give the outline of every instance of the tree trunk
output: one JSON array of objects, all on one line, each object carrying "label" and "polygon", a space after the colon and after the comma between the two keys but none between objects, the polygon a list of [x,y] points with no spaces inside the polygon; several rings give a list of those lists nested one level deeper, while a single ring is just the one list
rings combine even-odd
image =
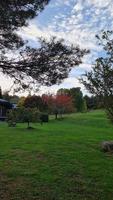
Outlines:
[{"label": "tree trunk", "polygon": [[55,113],[55,119],[57,120],[58,113]]},{"label": "tree trunk", "polygon": [[28,120],[28,124],[27,128],[29,129],[29,126],[30,122]]}]

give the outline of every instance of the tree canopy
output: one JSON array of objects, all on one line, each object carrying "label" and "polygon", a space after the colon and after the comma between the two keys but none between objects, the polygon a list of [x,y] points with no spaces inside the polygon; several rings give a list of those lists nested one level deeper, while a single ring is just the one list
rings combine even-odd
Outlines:
[{"label": "tree canopy", "polygon": [[47,105],[43,100],[43,98],[39,96],[34,95],[32,96],[28,96],[24,99],[23,106],[27,108],[36,108],[40,111],[46,111]]},{"label": "tree canopy", "polygon": [[84,78],[82,80],[83,83],[90,93],[95,94],[100,97],[104,101],[104,105],[112,121],[113,121],[113,32],[111,31],[103,31],[101,35],[99,36],[95,36],[98,38],[100,46],[101,44],[103,48],[103,50],[102,57],[100,57],[97,59],[95,64],[91,71],[86,73]]},{"label": "tree canopy", "polygon": [[29,25],[28,24],[28,20],[33,19],[37,14],[38,16],[39,12],[43,10],[46,4],[47,5],[49,2],[49,0],[1,0],[0,3],[0,50],[5,51],[3,50],[9,49],[18,48],[21,46],[23,46],[24,42],[14,31],[21,27]]},{"label": "tree canopy", "polygon": [[85,106],[86,108],[85,102],[85,98],[84,100],[83,94],[80,87],[73,87],[75,88],[66,89],[62,88],[57,91],[57,94],[64,94],[72,97],[73,101],[73,105],[75,109],[76,112],[84,112],[86,110]]},{"label": "tree canopy", "polygon": [[[80,49],[80,47],[74,47],[73,45],[67,46],[63,40],[58,40],[54,37],[49,41],[44,40],[46,39],[41,39],[37,42],[41,44],[36,48],[28,47],[20,36],[19,37],[16,31],[23,26],[27,26],[30,19],[34,18],[35,16],[39,14],[49,2],[49,0],[7,0],[9,1],[3,0],[0,5],[0,42],[0,71],[5,74],[11,77],[14,81],[14,85],[19,85],[18,89],[25,89],[29,88],[35,89],[35,85],[37,88],[37,83],[49,86],[57,83],[59,84],[63,79],[67,77],[72,67],[74,67],[82,63],[82,58],[88,51],[84,49]],[[9,50],[15,50],[16,58],[14,56],[10,58],[9,54],[10,54]],[[17,92],[17,87],[16,90]]]}]

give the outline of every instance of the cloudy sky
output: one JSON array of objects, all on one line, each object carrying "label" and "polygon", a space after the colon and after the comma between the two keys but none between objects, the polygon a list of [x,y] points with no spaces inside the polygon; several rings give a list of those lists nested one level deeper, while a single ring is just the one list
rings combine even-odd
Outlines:
[{"label": "cloudy sky", "polygon": [[[102,50],[98,45],[96,40],[95,35],[99,33],[103,30],[113,30],[113,0],[51,0],[49,4],[41,14],[31,22],[28,28],[24,28],[20,32],[23,38],[29,40],[29,44],[33,46],[37,46],[37,37],[44,37],[48,39],[54,35],[59,38],[63,38],[69,43],[76,45],[80,45],[81,48],[85,48],[90,49],[91,53],[83,59],[83,64],[79,66],[72,70],[70,74],[68,79],[64,80],[62,84],[58,86],[56,85],[49,88],[41,88],[41,92],[47,91],[54,92],[61,87],[65,88],[76,87],[81,86],[83,92],[86,93],[85,89],[80,84],[78,80],[81,74],[83,74],[85,70],[90,70],[92,65],[97,57],[101,54]],[[2,76],[0,79],[0,84],[3,89],[9,89],[10,85],[11,85],[11,81]]]}]

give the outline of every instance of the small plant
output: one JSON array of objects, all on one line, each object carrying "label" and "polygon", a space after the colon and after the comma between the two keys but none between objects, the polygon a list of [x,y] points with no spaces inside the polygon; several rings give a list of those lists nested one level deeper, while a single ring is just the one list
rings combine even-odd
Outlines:
[{"label": "small plant", "polygon": [[7,122],[9,127],[15,127],[16,125],[17,120],[17,116],[15,110],[9,110],[7,114]]}]

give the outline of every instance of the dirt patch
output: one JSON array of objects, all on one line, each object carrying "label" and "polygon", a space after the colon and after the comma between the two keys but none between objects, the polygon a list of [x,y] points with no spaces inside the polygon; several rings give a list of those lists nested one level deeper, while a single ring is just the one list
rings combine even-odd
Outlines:
[{"label": "dirt patch", "polygon": [[27,195],[24,195],[24,191],[25,191],[27,185],[27,188],[29,188],[29,185],[27,181],[26,181],[21,177],[17,178],[13,180],[13,179],[6,177],[8,176],[2,173],[0,173],[0,199],[3,200],[27,200],[29,199],[25,196]]},{"label": "dirt patch", "polygon": [[38,151],[40,152],[36,151],[33,151],[29,152],[31,151],[27,151],[20,149],[15,149],[11,151],[11,156],[12,156],[15,158],[13,159],[18,158],[20,161],[23,157],[24,159],[24,161],[28,161],[37,160],[42,161],[46,160],[46,156],[47,157],[44,152]]},{"label": "dirt patch", "polygon": [[39,152],[37,155],[37,159],[42,161],[43,160],[47,159],[46,158],[46,156],[43,152]]}]

